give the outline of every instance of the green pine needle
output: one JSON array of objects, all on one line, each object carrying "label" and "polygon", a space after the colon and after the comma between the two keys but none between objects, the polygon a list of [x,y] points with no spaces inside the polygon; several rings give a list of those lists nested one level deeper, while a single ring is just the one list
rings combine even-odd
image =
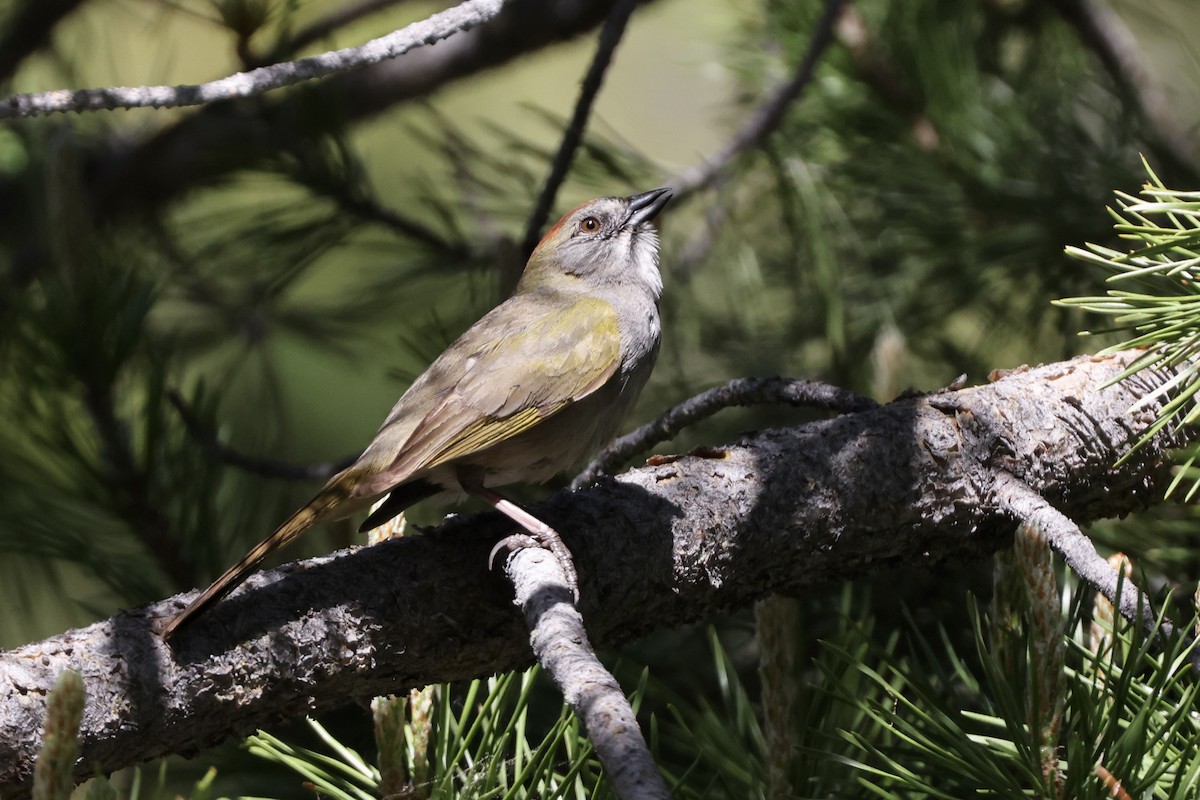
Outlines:
[{"label": "green pine needle", "polygon": [[[522,673],[509,673],[459,687],[443,685],[436,688],[433,715],[432,748],[427,781],[420,785],[409,784],[405,796],[436,798],[494,798],[498,800],[580,800],[607,795],[607,787],[598,764],[576,718],[564,705],[545,731],[529,720],[529,708],[539,670],[534,668]],[[283,765],[299,774],[320,796],[340,800],[370,800],[380,796],[381,772],[358,753],[342,743],[314,719],[308,722],[327,751],[295,747],[262,730],[247,740],[250,753]],[[405,769],[410,776],[416,774],[410,763]]]},{"label": "green pine needle", "polygon": [[[1112,286],[1104,296],[1071,297],[1055,301],[1056,305],[1077,308],[1112,319],[1113,326],[1104,331],[1124,334],[1123,341],[1100,351],[1104,354],[1141,347],[1147,351],[1113,381],[1123,380],[1146,369],[1177,371],[1169,380],[1140,402],[1144,404],[1168,398],[1155,422],[1146,429],[1122,461],[1166,427],[1192,425],[1200,416],[1200,407],[1194,402],[1200,383],[1196,380],[1200,367],[1195,360],[1200,347],[1200,192],[1167,189],[1143,158],[1149,179],[1138,197],[1117,191],[1117,207],[1108,209],[1119,237],[1138,244],[1126,253],[1096,244],[1066,248],[1066,254],[1111,272],[1105,282]],[[1191,468],[1197,454],[1193,451],[1169,488],[1168,496],[1182,485],[1185,476],[1192,483],[1186,494],[1189,499],[1200,487],[1200,474]]]}]

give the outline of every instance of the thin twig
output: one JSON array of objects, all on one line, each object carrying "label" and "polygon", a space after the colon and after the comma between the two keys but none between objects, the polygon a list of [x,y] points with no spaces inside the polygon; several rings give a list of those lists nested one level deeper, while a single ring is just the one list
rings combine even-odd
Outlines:
[{"label": "thin twig", "polygon": [[42,114],[144,107],[178,107],[205,104],[220,100],[261,95],[270,90],[393,59],[416,48],[445,39],[454,34],[477,26],[495,17],[502,9],[505,0],[467,0],[459,5],[359,46],[337,50],[302,59],[267,66],[197,85],[124,87],[115,87],[87,90],[55,90],[47,92],[14,95],[0,102],[0,118],[28,117]]},{"label": "thin twig", "polygon": [[353,179],[363,171],[357,164],[348,169],[345,176],[330,179],[329,171],[309,147],[297,147],[292,151],[300,165],[292,171],[296,181],[317,195],[327,197],[336,203],[338,208],[362,220],[384,226],[398,235],[415,241],[449,255],[466,255],[466,249],[462,244],[452,242],[424,223],[401,214],[383,205],[365,184]]},{"label": "thin twig", "polygon": [[1117,778],[1101,763],[1097,762],[1093,768],[1094,774],[1101,780],[1108,795],[1115,800],[1133,800],[1133,798],[1123,786],[1122,781]]},{"label": "thin twig", "polygon": [[[98,218],[106,220],[160,210],[198,183],[206,185],[239,170],[256,169],[294,141],[297,118],[305,119],[305,136],[318,137],[338,131],[399,105],[426,97],[452,82],[489,71],[520,57],[583,34],[600,25],[613,0],[582,3],[575,0],[506,2],[504,12],[492,21],[457,36],[436,47],[420,48],[398,59],[304,85],[302,92],[274,93],[257,103],[202,109],[158,130],[152,137],[133,140],[116,135],[89,148],[89,194]],[[14,202],[15,190],[0,179],[0,207]],[[337,109],[337,113],[309,114],[304,109]]]},{"label": "thin twig", "polygon": [[596,53],[585,77],[570,121],[565,131],[548,176],[527,223],[521,253],[526,257],[531,254],[540,237],[542,229],[553,205],[558,190],[566,176],[574,155],[583,138],[583,133],[596,97],[602,85],[604,76],[630,17],[637,4],[637,0],[618,0],[607,18],[600,34]]},{"label": "thin twig", "polygon": [[1097,552],[1093,543],[1072,520],[1058,510],[1026,484],[1008,472],[1000,471],[995,478],[995,499],[1001,509],[1045,538],[1051,547],[1062,556],[1069,567],[1081,578],[1110,600],[1125,618],[1134,624],[1140,625],[1149,633],[1158,629],[1164,637],[1172,634],[1172,625],[1167,622],[1158,623],[1150,600],[1136,588],[1131,581],[1122,580],[1115,569]]},{"label": "thin twig", "polygon": [[671,795],[644,740],[632,708],[615,678],[606,670],[591,647],[581,614],[571,602],[572,594],[559,561],[543,548],[531,547],[514,551],[505,561],[505,571],[514,586],[516,603],[522,610],[529,628],[531,646],[538,661],[559,687],[566,701],[579,718],[611,782],[615,795],[623,800],[669,800]]},{"label": "thin twig", "polygon": [[[1173,635],[1174,625],[1167,618],[1158,618],[1149,598],[1096,551],[1095,546],[1075,522],[1055,508],[1033,489],[1010,473],[999,470],[994,483],[996,501],[1001,509],[1045,538],[1050,547],[1063,556],[1065,562],[1076,574],[1112,603],[1122,616],[1132,624],[1141,626],[1148,635],[1166,639]],[[1200,675],[1200,651],[1189,643],[1189,658],[1193,672]],[[1186,640],[1191,643],[1191,636],[1185,633]]]},{"label": "thin twig", "polygon": [[176,391],[170,390],[165,394],[168,400],[176,410],[189,434],[213,460],[235,467],[249,473],[270,478],[299,481],[322,481],[354,462],[354,456],[333,462],[323,462],[312,464],[294,464],[252,456],[240,452],[220,441],[214,433],[200,420]]},{"label": "thin twig", "polygon": [[813,30],[805,53],[792,78],[773,92],[751,115],[748,121],[719,153],[682,173],[671,182],[670,187],[674,190],[677,204],[693,193],[710,187],[740,152],[760,145],[780,124],[788,107],[799,98],[812,77],[819,59],[834,39],[834,29],[846,0],[826,0],[824,9]]},{"label": "thin twig", "polygon": [[573,490],[591,483],[601,474],[610,472],[628,458],[676,435],[683,429],[727,407],[772,404],[784,404],[825,409],[843,413],[867,410],[878,406],[877,402],[845,389],[818,382],[790,378],[773,377],[769,378],[739,378],[705,391],[672,408],[655,420],[612,442],[593,459],[570,484]]}]

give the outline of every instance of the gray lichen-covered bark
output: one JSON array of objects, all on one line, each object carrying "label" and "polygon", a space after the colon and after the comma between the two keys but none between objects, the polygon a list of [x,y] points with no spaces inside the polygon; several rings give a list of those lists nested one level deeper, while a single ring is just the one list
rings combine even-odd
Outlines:
[{"label": "gray lichen-covered bark", "polygon": [[634,712],[619,683],[604,667],[590,646],[584,620],[571,602],[571,591],[561,563],[547,551],[537,547],[518,550],[508,558],[505,569],[514,587],[516,604],[523,609],[534,655],[562,692],[564,698],[579,720],[604,768],[615,796],[624,800],[670,800],[670,792],[643,737]]},{"label": "gray lichen-covered bark", "polygon": [[156,207],[174,199],[187,190],[240,169],[252,168],[301,134],[316,137],[383,112],[411,100],[425,97],[450,83],[587,32],[604,20],[616,0],[508,0],[498,18],[431,47],[417,49],[401,57],[304,87],[281,99],[265,99],[261,108],[206,107],[136,145],[116,138],[91,156],[100,166],[89,187],[99,215],[105,218]]},{"label": "gray lichen-covered bark", "polygon": [[[554,495],[536,511],[564,535],[580,571],[583,617],[594,645],[617,645],[658,627],[700,620],[720,609],[743,606],[773,592],[788,592],[897,565],[954,570],[953,562],[983,557],[1008,543],[1014,521],[992,497],[998,474],[1013,476],[1076,522],[1126,514],[1159,499],[1169,472],[1163,435],[1119,467],[1112,466],[1158,411],[1158,402],[1131,412],[1131,405],[1161,382],[1153,376],[1105,387],[1134,356],[1085,358],[1014,372],[988,385],[911,399],[805,426],[753,434],[734,445],[635,470],[582,491]],[[82,727],[80,778],[169,753],[190,753],[277,720],[380,694],[524,666],[531,661],[529,635],[505,579],[486,570],[488,549],[509,530],[494,515],[454,519],[429,535],[345,551],[260,575],[181,636],[172,652],[152,630],[153,624],[181,606],[181,596],[0,655],[0,786],[5,796],[26,793],[49,687],[65,667],[81,670],[89,697]]]}]

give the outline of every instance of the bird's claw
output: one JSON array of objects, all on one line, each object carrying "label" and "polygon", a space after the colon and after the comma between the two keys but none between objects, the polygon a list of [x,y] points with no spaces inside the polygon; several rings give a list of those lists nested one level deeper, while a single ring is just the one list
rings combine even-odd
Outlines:
[{"label": "bird's claw", "polygon": [[556,558],[564,574],[568,588],[570,589],[575,603],[580,599],[577,574],[570,552],[556,532],[551,531],[552,535],[540,535],[524,533],[515,533],[500,540],[492,548],[488,557],[488,567],[493,570],[496,557],[502,550],[512,551],[535,547],[547,550]]},{"label": "bird's claw", "polygon": [[501,550],[513,551],[533,547],[537,547],[541,546],[539,542],[530,535],[521,533],[517,533],[506,537],[498,541],[489,552],[488,561],[488,566],[489,570],[494,569],[496,557]]}]

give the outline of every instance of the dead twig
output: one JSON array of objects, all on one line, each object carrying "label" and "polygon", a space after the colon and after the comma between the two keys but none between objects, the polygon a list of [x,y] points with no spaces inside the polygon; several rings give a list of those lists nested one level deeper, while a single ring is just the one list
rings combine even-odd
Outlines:
[{"label": "dead twig", "polygon": [[779,404],[825,409],[844,413],[869,409],[879,405],[874,401],[847,390],[818,382],[791,378],[736,378],[721,386],[709,389],[677,405],[654,420],[615,440],[602,450],[572,481],[571,488],[577,489],[592,482],[603,473],[610,472],[633,455],[672,438],[685,428],[726,408],[741,406]]},{"label": "dead twig", "polygon": [[459,5],[359,46],[337,50],[293,61],[270,65],[201,84],[172,86],[113,87],[84,90],[56,90],[45,92],[13,95],[0,102],[0,119],[37,116],[44,114],[145,107],[161,108],[200,105],[218,101],[259,95],[271,90],[393,59],[416,48],[439,41],[488,21],[500,13],[505,0],[467,0]]}]

